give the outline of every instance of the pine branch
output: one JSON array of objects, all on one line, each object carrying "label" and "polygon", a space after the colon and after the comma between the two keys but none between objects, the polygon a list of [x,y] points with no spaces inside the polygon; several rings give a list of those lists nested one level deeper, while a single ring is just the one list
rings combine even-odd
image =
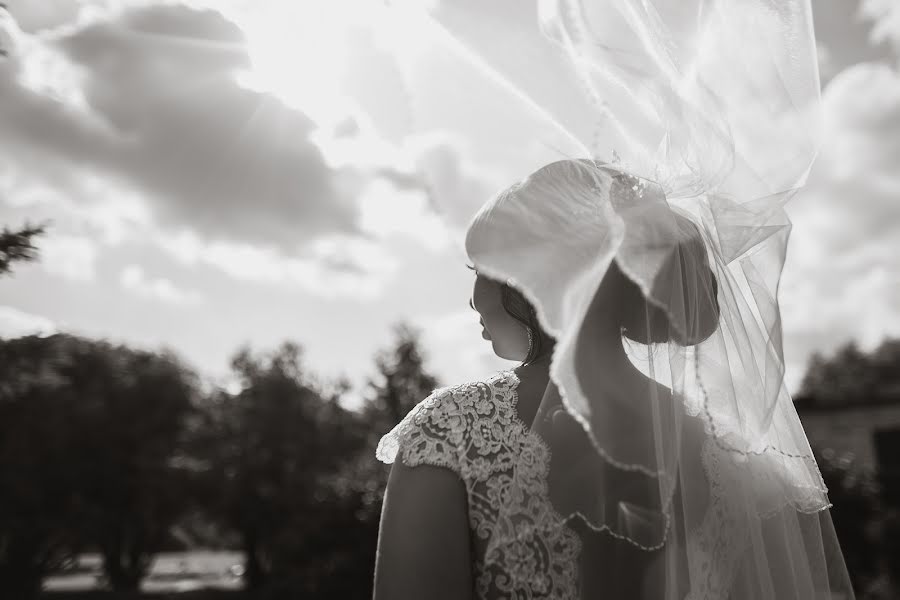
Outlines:
[{"label": "pine branch", "polygon": [[18,261],[32,261],[38,257],[38,248],[32,243],[34,237],[45,233],[47,224],[31,225],[27,224],[21,230],[13,231],[5,227],[0,232],[0,276],[10,272],[12,263]]}]

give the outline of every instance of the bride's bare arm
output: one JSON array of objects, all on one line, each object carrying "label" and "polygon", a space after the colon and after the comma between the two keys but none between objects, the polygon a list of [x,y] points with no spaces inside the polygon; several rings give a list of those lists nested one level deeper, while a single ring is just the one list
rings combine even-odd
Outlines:
[{"label": "bride's bare arm", "polygon": [[374,600],[418,600],[425,598],[440,600],[468,600],[472,598],[472,571],[467,513],[467,497],[465,485],[454,472],[446,468],[429,465],[405,466],[399,458],[392,466],[383,505],[377,550],[374,589]]}]

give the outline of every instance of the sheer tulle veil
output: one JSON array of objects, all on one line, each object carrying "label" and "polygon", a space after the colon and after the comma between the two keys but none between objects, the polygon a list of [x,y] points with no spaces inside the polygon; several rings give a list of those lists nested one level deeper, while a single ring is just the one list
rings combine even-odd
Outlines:
[{"label": "sheer tulle veil", "polygon": [[[550,370],[551,380],[533,424],[550,452],[549,489],[553,508],[566,522],[620,541],[624,550],[613,557],[585,546],[581,564],[648,559],[644,575],[654,598],[853,598],[831,519],[827,492],[784,380],[778,287],[791,225],[783,206],[804,184],[821,143],[819,84],[810,0],[449,0],[390,3],[398,26],[426,30],[435,60],[427,62],[400,55],[414,133],[487,127],[497,154],[508,153],[503,169],[509,180],[470,220],[464,248],[479,272],[516,286],[534,306],[543,329],[556,339]],[[603,361],[610,351],[601,338],[612,271],[621,274],[637,292],[627,306],[627,324],[617,338],[629,369]],[[489,541],[495,547],[515,543],[515,527],[497,527]],[[463,98],[471,118],[441,108]]]}]

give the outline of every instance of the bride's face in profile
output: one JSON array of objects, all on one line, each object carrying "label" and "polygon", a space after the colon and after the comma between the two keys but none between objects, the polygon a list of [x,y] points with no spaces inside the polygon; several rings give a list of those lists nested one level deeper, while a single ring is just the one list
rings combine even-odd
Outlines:
[{"label": "bride's face in profile", "polygon": [[518,361],[523,360],[527,356],[529,345],[528,336],[525,326],[508,313],[502,303],[502,284],[477,272],[470,301],[470,306],[479,313],[481,323],[483,327],[482,337],[491,341],[494,353],[501,358]]}]

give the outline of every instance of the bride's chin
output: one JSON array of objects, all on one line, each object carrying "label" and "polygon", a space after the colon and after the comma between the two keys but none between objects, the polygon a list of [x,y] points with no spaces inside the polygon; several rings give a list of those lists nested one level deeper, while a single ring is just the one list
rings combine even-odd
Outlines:
[{"label": "bride's chin", "polygon": [[497,344],[496,341],[489,338],[485,338],[491,341],[494,354],[498,357],[506,360],[517,361],[525,360],[525,353],[518,351],[510,351],[510,349]]}]

